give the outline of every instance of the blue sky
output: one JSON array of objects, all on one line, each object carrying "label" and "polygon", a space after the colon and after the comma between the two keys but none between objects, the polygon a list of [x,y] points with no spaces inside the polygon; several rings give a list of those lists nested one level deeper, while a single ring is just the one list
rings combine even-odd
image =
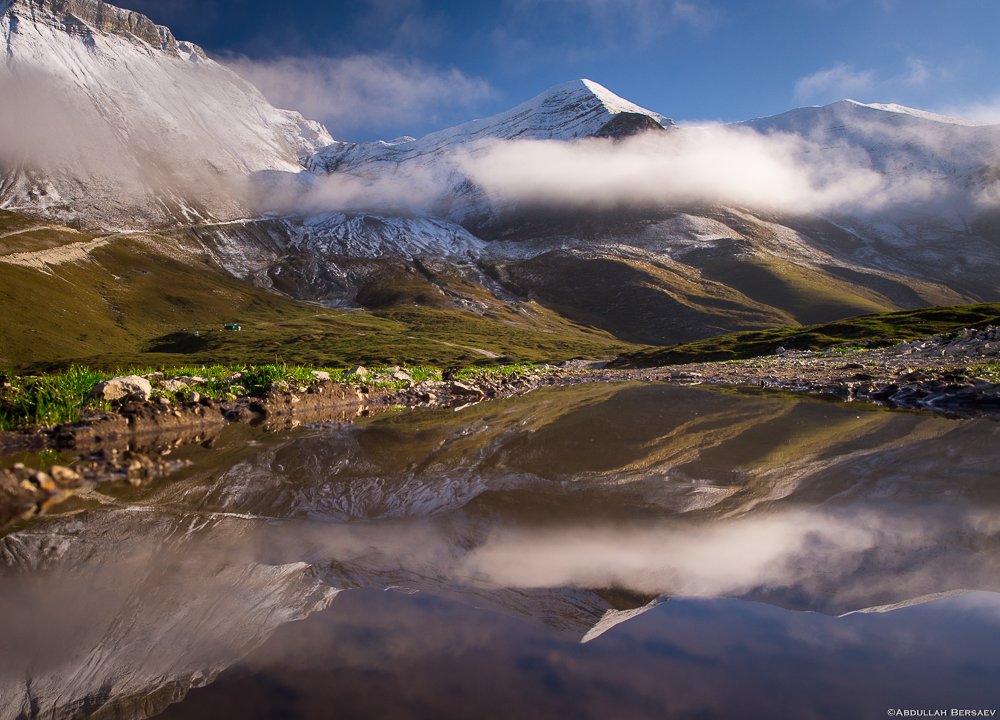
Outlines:
[{"label": "blue sky", "polygon": [[119,0],[118,4],[141,11],[234,66],[258,84],[273,102],[323,120],[338,139],[367,139],[419,134],[508,108],[555,84],[583,76],[596,80],[626,98],[679,120],[739,120],[774,114],[803,104],[821,104],[845,97],[871,102],[893,102],[1000,122],[1000,3],[989,0],[768,0],[737,2],[718,0],[499,0],[492,2],[409,0],[367,0],[318,2],[258,0]]}]

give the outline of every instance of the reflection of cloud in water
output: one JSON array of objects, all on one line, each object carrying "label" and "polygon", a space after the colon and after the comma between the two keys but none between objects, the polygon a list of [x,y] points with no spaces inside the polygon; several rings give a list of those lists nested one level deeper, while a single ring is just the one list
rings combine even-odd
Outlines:
[{"label": "reflection of cloud in water", "polygon": [[940,517],[897,517],[874,512],[826,513],[803,510],[693,526],[634,528],[580,527],[546,531],[499,530],[459,564],[459,576],[502,586],[537,587],[568,586],[628,588],[636,592],[670,595],[765,597],[809,609],[839,612],[884,602],[895,602],[930,592],[968,588],[1000,590],[997,557],[976,551],[976,546],[991,543],[996,535],[978,535],[962,514]]},{"label": "reflection of cloud in water", "polygon": [[1000,591],[999,558],[985,549],[998,538],[996,532],[978,533],[980,513],[954,507],[932,513],[900,515],[872,510],[791,510],[732,519],[645,521],[627,525],[584,525],[557,523],[542,528],[498,521],[484,530],[473,516],[435,524],[407,522],[384,525],[356,525],[271,528],[266,544],[276,559],[309,556],[335,585],[338,572],[352,578],[352,584],[377,585],[371,579],[425,589],[438,585],[478,592],[495,589],[621,588],[642,596],[744,597],[768,600],[780,605],[838,614],[950,590],[981,589]]}]

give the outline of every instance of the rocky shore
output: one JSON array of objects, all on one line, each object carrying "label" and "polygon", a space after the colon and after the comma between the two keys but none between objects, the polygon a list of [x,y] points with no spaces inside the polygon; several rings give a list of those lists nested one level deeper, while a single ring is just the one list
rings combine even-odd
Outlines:
[{"label": "rocky shore", "polygon": [[937,336],[884,348],[844,352],[836,349],[821,352],[776,350],[774,355],[730,362],[697,363],[644,370],[601,371],[642,381],[659,380],[694,383],[737,385],[834,396],[845,401],[867,401],[891,408],[928,410],[953,415],[1000,417],[1000,327],[965,330],[950,337]]},{"label": "rocky shore", "polygon": [[538,387],[593,382],[673,382],[687,384],[731,385],[833,396],[845,401],[866,401],[891,408],[927,410],[952,415],[972,415],[1000,418],[1000,327],[964,330],[952,337],[935,336],[925,339],[872,350],[788,351],[778,347],[773,355],[737,361],[693,363],[644,369],[609,368],[603,363],[577,361],[505,378],[485,378],[461,383],[425,382],[382,399],[404,405],[456,405],[518,395]]},{"label": "rocky shore", "polygon": [[23,450],[57,449],[78,456],[72,467],[56,465],[43,472],[20,465],[0,470],[0,526],[44,510],[100,482],[116,481],[137,484],[172,473],[182,465],[164,459],[170,447],[207,441],[229,423],[244,423],[276,431],[301,425],[346,422],[358,416],[404,408],[453,408],[525,394],[541,387],[598,382],[662,382],[740,386],[833,396],[845,401],[866,401],[893,408],[921,409],[958,416],[976,415],[1000,420],[1000,328],[989,327],[872,350],[787,351],[776,347],[774,355],[736,361],[700,363],[645,369],[609,368],[603,363],[572,361],[560,365],[486,372],[459,378],[445,372],[441,380],[415,381],[403,368],[388,368],[376,373],[360,367],[351,372],[352,384],[334,383],[325,372],[315,372],[310,381],[294,386],[281,381],[262,394],[217,400],[198,393],[198,378],[126,377],[102,382],[95,390],[116,403],[115,411],[91,414],[78,422],[29,433],[0,433],[0,455]]}]

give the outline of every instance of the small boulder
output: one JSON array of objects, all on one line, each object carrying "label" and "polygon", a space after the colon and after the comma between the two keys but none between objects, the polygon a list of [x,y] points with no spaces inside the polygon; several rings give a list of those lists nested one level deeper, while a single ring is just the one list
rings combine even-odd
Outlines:
[{"label": "small boulder", "polygon": [[180,392],[186,390],[188,387],[187,383],[178,379],[168,379],[162,381],[158,384],[159,388],[167,392]]},{"label": "small boulder", "polygon": [[77,488],[84,484],[83,478],[75,471],[67,467],[58,465],[54,465],[49,470],[49,474],[54,482],[59,486],[63,488]]},{"label": "small boulder", "polygon": [[405,382],[412,382],[412,377],[406,370],[398,369],[392,372],[392,379]]},{"label": "small boulder", "polygon": [[144,401],[148,401],[152,393],[151,383],[145,378],[135,375],[120,377],[116,377],[99,383],[91,389],[91,396],[107,401],[115,401],[130,398]]},{"label": "small boulder", "polygon": [[460,395],[475,396],[480,397],[484,396],[484,392],[477,387],[468,385],[457,381],[451,383],[450,388],[453,393]]},{"label": "small boulder", "polygon": [[326,382],[331,380],[330,372],[313,370],[310,373],[315,380],[322,382]]},{"label": "small boulder", "polygon": [[366,367],[360,365],[351,370],[349,374],[363,380],[367,378],[369,374],[369,372]]}]

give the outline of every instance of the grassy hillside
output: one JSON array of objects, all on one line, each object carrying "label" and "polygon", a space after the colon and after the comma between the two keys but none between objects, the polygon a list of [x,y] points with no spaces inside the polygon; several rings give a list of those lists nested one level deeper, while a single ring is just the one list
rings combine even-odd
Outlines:
[{"label": "grassy hillside", "polygon": [[525,260],[497,266],[493,271],[498,279],[519,295],[535,298],[539,303],[568,318],[603,329],[626,340],[637,343],[661,343],[699,338],[729,330],[764,327],[794,322],[793,318],[780,310],[755,301],[723,284],[707,280],[687,266],[662,258],[655,262],[631,258],[615,257],[605,252],[576,252],[555,250]]},{"label": "grassy hillside", "polygon": [[[771,353],[777,347],[817,349],[845,343],[885,343],[1000,321],[1000,305],[971,305],[875,314],[819,325],[754,329],[896,307],[896,302],[917,302],[926,295],[903,297],[888,279],[883,294],[845,277],[838,278],[762,255],[756,259],[733,252],[715,252],[696,257],[699,267],[647,255],[611,256],[606,253],[556,251],[489,269],[495,280],[532,302],[501,303],[489,290],[449,266],[400,268],[366,265],[357,274],[370,280],[358,292],[369,311],[334,310],[272,293],[236,279],[213,264],[195,239],[135,234],[99,237],[0,211],[0,368],[20,372],[63,368],[76,363],[98,368],[281,363],[334,367],[358,363],[457,366],[515,361],[555,362],[574,357],[608,357],[627,352],[624,362],[636,365],[659,365],[707,359],[730,359]],[[687,338],[691,343],[644,349],[634,343],[668,343]],[[239,333],[223,329],[226,323],[240,323]],[[720,334],[736,327],[744,332]]]},{"label": "grassy hillside", "polygon": [[614,363],[622,367],[647,367],[705,361],[738,359],[772,354],[779,346],[787,349],[816,350],[842,345],[883,346],[936,334],[951,333],[964,328],[1000,324],[1000,303],[990,303],[929,308],[897,312],[864,315],[830,323],[726,334],[717,337],[664,347],[653,347],[625,354]]},{"label": "grassy hillside", "polygon": [[[558,361],[576,356],[609,357],[630,347],[605,333],[574,324],[535,304],[500,308],[488,315],[427,307],[399,305],[375,312],[333,310],[279,296],[239,281],[197,255],[196,248],[180,246],[178,240],[140,236],[93,237],[64,228],[47,227],[7,212],[0,214],[0,367],[12,370],[52,369],[80,362],[95,367],[281,362],[330,366],[358,363],[401,363],[445,366],[497,361],[504,357],[533,361]],[[224,323],[240,322],[242,332],[225,331]]]}]

